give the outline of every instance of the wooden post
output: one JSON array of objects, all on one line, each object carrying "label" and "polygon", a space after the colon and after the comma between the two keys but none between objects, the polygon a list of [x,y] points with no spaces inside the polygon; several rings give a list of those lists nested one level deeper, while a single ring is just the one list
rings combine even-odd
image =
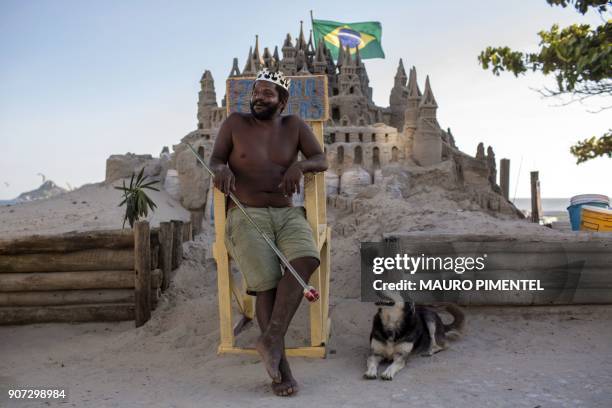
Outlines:
[{"label": "wooden post", "polygon": [[500,159],[500,185],[502,192],[503,197],[507,200],[509,200],[509,190],[510,168],[510,159]]},{"label": "wooden post", "polygon": [[531,221],[535,223],[539,223],[542,213],[541,197],[540,192],[539,171],[532,171],[531,174]]},{"label": "wooden post", "polygon": [[182,230],[182,236],[183,242],[187,242],[192,240],[192,225],[191,221],[187,221],[183,223]]},{"label": "wooden post", "polygon": [[160,249],[159,250],[159,266],[162,271],[162,284],[161,288],[163,292],[168,288],[170,281],[170,275],[172,268],[172,253],[173,243],[172,226],[170,222],[161,222],[159,232]]},{"label": "wooden post", "polygon": [[137,221],[134,227],[134,241],[135,263],[135,322],[136,327],[139,327],[149,320],[151,315],[151,287],[150,234],[149,225],[147,221]]},{"label": "wooden post", "polygon": [[172,252],[172,268],[173,270],[179,267],[182,261],[182,242],[183,244],[182,235],[182,228],[183,222],[179,220],[171,220],[172,228],[173,241]]},{"label": "wooden post", "polygon": [[201,210],[190,211],[190,216],[192,232],[192,238],[193,240],[193,236],[200,234],[202,230],[202,224],[204,217],[204,209],[199,209]]}]

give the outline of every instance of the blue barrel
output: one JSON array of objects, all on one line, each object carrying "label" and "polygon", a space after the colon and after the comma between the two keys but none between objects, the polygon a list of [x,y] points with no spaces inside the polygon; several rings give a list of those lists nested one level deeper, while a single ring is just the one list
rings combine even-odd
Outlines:
[{"label": "blue barrel", "polygon": [[579,231],[581,223],[581,209],[583,205],[593,206],[607,209],[609,204],[609,199],[606,195],[590,194],[581,195],[572,197],[570,201],[571,205],[567,209],[569,213],[571,227],[573,231]]}]

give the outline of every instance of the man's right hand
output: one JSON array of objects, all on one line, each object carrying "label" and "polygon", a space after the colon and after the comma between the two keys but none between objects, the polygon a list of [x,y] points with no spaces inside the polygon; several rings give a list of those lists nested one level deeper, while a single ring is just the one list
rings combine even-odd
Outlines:
[{"label": "man's right hand", "polygon": [[214,186],[220,190],[226,195],[228,195],[230,191],[235,191],[235,177],[233,173],[227,165],[224,165],[217,169],[213,181]]}]

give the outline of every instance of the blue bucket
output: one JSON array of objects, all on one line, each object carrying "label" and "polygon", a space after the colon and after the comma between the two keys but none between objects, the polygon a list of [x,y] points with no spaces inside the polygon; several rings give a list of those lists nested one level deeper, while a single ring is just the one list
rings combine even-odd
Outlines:
[{"label": "blue bucket", "polygon": [[592,206],[603,208],[608,208],[608,204],[600,202],[587,202],[579,204],[571,205],[567,208],[569,214],[572,231],[579,231],[581,222],[581,209],[583,205],[587,205]]}]

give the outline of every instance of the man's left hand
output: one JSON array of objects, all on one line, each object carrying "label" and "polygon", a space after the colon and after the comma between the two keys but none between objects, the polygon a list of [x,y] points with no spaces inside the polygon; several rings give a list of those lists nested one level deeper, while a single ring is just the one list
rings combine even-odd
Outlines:
[{"label": "man's left hand", "polygon": [[300,193],[300,182],[303,175],[300,165],[296,162],[288,168],[282,178],[281,182],[278,186],[286,197],[287,196],[294,194],[295,192]]}]

